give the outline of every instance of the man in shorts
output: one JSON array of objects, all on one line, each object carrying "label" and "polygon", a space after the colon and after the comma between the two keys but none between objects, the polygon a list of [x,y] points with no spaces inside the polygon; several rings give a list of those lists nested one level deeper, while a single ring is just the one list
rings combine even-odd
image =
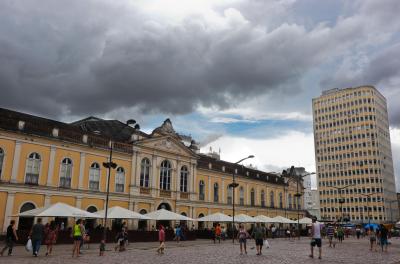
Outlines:
[{"label": "man in shorts", "polygon": [[316,245],[319,249],[319,259],[321,259],[322,244],[321,237],[321,230],[322,224],[317,222],[317,218],[313,216],[312,220],[312,224],[311,233],[312,237],[311,242],[311,254],[309,255],[312,259],[314,257],[313,250],[314,252],[314,248]]},{"label": "man in shorts", "polygon": [[263,242],[266,237],[266,233],[264,228],[262,227],[261,227],[260,223],[257,223],[253,230],[252,235],[254,237],[256,244],[257,251],[257,255],[261,255],[262,254],[262,250]]},{"label": "man in shorts", "polygon": [[330,223],[327,228],[327,235],[329,242],[329,247],[332,247],[332,244],[334,248],[336,243],[333,241],[334,233],[335,231],[333,226]]}]

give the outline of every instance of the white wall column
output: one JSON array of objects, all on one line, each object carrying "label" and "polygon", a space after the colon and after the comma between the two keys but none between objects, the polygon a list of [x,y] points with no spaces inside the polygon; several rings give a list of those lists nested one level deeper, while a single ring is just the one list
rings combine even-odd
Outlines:
[{"label": "white wall column", "polygon": [[211,193],[212,185],[210,176],[208,176],[208,201],[210,202],[212,201],[211,197]]},{"label": "white wall column", "polygon": [[[44,203],[44,207],[52,205],[51,204],[51,196],[49,195],[45,195]],[[44,217],[43,219],[43,223],[45,224],[49,222],[48,219],[49,219],[48,217]]]},{"label": "white wall column", "polygon": [[86,154],[82,152],[80,154],[80,162],[79,179],[79,187],[77,188],[81,189],[84,189],[83,185],[85,164],[85,158]]},{"label": "white wall column", "polygon": [[221,188],[222,193],[221,196],[222,194],[221,200],[220,198],[221,203],[225,203],[225,198],[226,200],[225,193],[225,183],[224,179],[222,179]]},{"label": "white wall column", "polygon": [[16,140],[15,147],[13,161],[12,173],[11,178],[11,182],[16,184],[17,180],[20,159],[22,143],[23,142],[17,141]]},{"label": "white wall column", "polygon": [[52,186],[53,184],[52,180],[53,180],[54,169],[55,161],[56,148],[55,146],[51,146],[50,155],[48,171],[47,180],[47,186]]},{"label": "white wall column", "polygon": [[14,205],[15,193],[13,192],[9,192],[7,195],[6,207],[5,210],[4,215],[3,232],[6,232],[8,226],[11,219],[13,209]]},{"label": "white wall column", "polygon": [[136,150],[133,150],[133,153],[131,163],[131,172],[130,185],[130,189],[137,186],[136,172],[137,166],[137,155],[138,155]]}]

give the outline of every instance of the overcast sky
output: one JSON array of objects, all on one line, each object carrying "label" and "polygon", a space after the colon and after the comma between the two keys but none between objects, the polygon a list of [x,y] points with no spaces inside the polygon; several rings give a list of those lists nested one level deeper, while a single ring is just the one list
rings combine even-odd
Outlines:
[{"label": "overcast sky", "polygon": [[65,121],[71,121],[91,115],[122,120],[137,119],[145,131],[151,131],[169,116],[177,131],[191,135],[202,143],[204,151],[221,149],[221,158],[233,162],[249,154],[257,156],[251,162],[262,170],[279,171],[292,165],[305,167],[309,171],[315,171],[311,110],[311,99],[320,95],[322,90],[372,84],[387,97],[390,117],[393,156],[397,176],[400,177],[400,6],[398,0],[352,1],[326,0],[283,0],[279,1],[259,0],[127,0],[123,1],[105,0],[71,0],[65,1],[43,0],[2,0],[0,6],[0,106]]}]

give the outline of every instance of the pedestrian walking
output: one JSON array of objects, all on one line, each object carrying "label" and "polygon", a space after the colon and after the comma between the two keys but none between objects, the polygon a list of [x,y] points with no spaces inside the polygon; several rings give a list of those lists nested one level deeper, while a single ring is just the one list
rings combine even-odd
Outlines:
[{"label": "pedestrian walking", "polygon": [[160,245],[157,250],[157,253],[160,254],[164,254],[165,246],[165,231],[163,226],[161,224],[159,227],[159,241]]},{"label": "pedestrian walking", "polygon": [[376,240],[376,233],[373,227],[371,226],[368,231],[368,235],[370,243],[370,251],[374,250],[375,247],[375,251],[377,251]]},{"label": "pedestrian walking", "polygon": [[106,240],[102,239],[99,247],[99,256],[104,256],[105,248],[105,241]]},{"label": "pedestrian walking", "polygon": [[387,252],[388,248],[388,231],[384,225],[382,224],[380,225],[379,234],[380,244],[382,251]]},{"label": "pedestrian walking", "polygon": [[53,245],[56,243],[58,233],[58,229],[54,221],[52,221],[49,226],[48,224],[46,229],[45,227],[45,243],[47,248],[46,252],[46,256],[50,255],[52,252]]},{"label": "pedestrian walking", "polygon": [[33,256],[37,257],[40,249],[41,243],[43,239],[44,233],[44,226],[42,223],[42,219],[38,217],[37,222],[34,226],[33,224],[33,226],[30,233],[30,237],[32,241],[32,246]]},{"label": "pedestrian walking", "polygon": [[339,243],[342,243],[344,239],[344,231],[342,227],[340,225],[337,229],[337,235]]},{"label": "pedestrian walking", "polygon": [[215,237],[214,244],[216,239],[217,241],[218,239],[219,244],[221,241],[221,235],[222,231],[220,225],[221,224],[217,224],[216,228],[215,229]]},{"label": "pedestrian walking", "polygon": [[277,227],[276,229],[275,225],[272,225],[271,229],[272,235],[272,239],[276,238]]},{"label": "pedestrian walking", "polygon": [[312,259],[314,256],[314,247],[317,246],[319,250],[319,257],[317,258],[321,259],[322,247],[321,232],[322,224],[316,222],[317,218],[313,216],[312,221],[311,232],[312,236],[311,243],[311,254],[309,255]]},{"label": "pedestrian walking", "polygon": [[81,240],[83,239],[83,233],[82,224],[82,220],[80,219],[78,219],[75,224],[72,230],[72,235],[74,242],[73,248],[72,257],[77,256],[75,257],[79,257],[80,251]]},{"label": "pedestrian walking", "polygon": [[182,235],[182,230],[181,226],[176,226],[175,231],[175,239],[177,243],[179,243]]},{"label": "pedestrian walking", "polygon": [[15,220],[11,220],[9,225],[7,228],[6,234],[5,247],[1,250],[0,254],[2,257],[4,253],[8,248],[8,256],[11,256],[12,254],[13,249],[14,245],[18,240],[18,238],[15,225]]},{"label": "pedestrian walking", "polygon": [[356,228],[356,235],[357,239],[360,239],[361,233],[361,229],[358,225]]},{"label": "pedestrian walking", "polygon": [[284,239],[288,239],[291,240],[291,233],[289,229],[290,228],[286,228],[285,233],[286,238]]},{"label": "pedestrian walking", "polygon": [[333,241],[334,235],[334,231],[335,233],[334,227],[330,224],[329,224],[326,231],[329,243],[329,247],[335,247],[336,243],[337,242]]},{"label": "pedestrian walking", "polygon": [[252,236],[255,240],[257,250],[257,254],[255,255],[262,255],[262,252],[263,242],[266,237],[265,236],[266,233],[264,227],[261,227],[260,223],[257,223],[252,232]]},{"label": "pedestrian walking", "polygon": [[243,253],[243,248],[246,255],[247,253],[246,242],[247,240],[250,236],[248,232],[246,230],[242,224],[239,227],[238,238],[240,246],[240,255],[244,254]]}]

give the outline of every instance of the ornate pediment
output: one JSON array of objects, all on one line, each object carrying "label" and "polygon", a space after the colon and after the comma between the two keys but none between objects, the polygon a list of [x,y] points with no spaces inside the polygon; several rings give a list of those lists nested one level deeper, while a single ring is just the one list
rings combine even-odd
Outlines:
[{"label": "ornate pediment", "polygon": [[194,153],[187,147],[182,143],[175,139],[171,137],[165,136],[161,137],[158,137],[145,140],[144,140],[138,144],[142,146],[153,149],[154,150],[163,151],[180,155],[185,156],[195,156],[195,153]]}]

